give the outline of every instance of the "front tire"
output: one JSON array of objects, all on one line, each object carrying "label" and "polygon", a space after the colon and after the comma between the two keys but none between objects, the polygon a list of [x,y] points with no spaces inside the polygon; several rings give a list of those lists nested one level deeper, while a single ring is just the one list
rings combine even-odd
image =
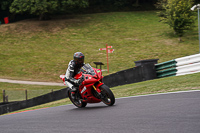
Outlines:
[{"label": "front tire", "polygon": [[76,92],[75,97],[76,98],[72,98],[71,91],[68,91],[68,96],[71,101],[76,107],[81,108],[85,107],[87,104],[88,103],[83,102],[80,98],[79,99]]},{"label": "front tire", "polygon": [[115,102],[115,97],[111,90],[110,91],[109,87],[104,84],[101,86],[100,87],[102,98],[101,98],[103,103],[109,106],[112,106]]}]

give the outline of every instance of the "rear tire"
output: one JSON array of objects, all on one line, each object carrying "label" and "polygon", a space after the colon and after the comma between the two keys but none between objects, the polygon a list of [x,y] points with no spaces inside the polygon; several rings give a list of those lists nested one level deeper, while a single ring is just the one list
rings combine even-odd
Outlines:
[{"label": "rear tire", "polygon": [[[74,96],[77,98],[73,99],[71,95],[71,91],[68,91],[68,94],[69,98],[71,101],[76,107],[81,108],[85,107],[85,106],[88,104],[84,102],[79,98],[76,97],[78,96]],[[74,94],[76,95],[78,94]]]},{"label": "rear tire", "polygon": [[102,98],[100,99],[104,102],[103,103],[109,106],[112,106],[115,102],[115,97],[111,90],[110,91],[109,87],[104,84],[101,86],[100,87]]}]

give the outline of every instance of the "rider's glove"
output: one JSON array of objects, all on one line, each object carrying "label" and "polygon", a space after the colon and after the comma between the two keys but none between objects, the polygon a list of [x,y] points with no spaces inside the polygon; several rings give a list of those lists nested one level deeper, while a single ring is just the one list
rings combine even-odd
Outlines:
[{"label": "rider's glove", "polygon": [[79,85],[81,85],[84,80],[84,74],[79,80]]},{"label": "rider's glove", "polygon": [[84,76],[81,77],[81,78],[75,81],[75,82],[77,85],[81,85],[84,80]]}]

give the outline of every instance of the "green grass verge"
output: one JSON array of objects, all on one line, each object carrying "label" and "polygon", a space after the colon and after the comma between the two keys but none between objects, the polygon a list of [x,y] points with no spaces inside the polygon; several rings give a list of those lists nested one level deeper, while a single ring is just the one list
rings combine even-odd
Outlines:
[{"label": "green grass verge", "polygon": [[113,88],[113,91],[117,97],[122,97],[138,95],[154,94],[158,93],[162,93],[178,91],[193,90],[200,90],[200,73],[195,73],[197,74],[193,74],[181,76],[171,77],[163,78],[152,80],[148,80],[148,81],[131,84],[126,85]]},{"label": "green grass verge", "polygon": [[50,86],[34,85],[19,84],[5,83],[0,83],[0,102],[4,101],[3,100],[2,93],[4,89],[5,91],[5,92],[8,97],[9,102],[16,101],[24,100],[26,99],[25,90],[27,90],[27,93],[28,99],[32,99],[31,98],[46,94],[52,92],[52,90],[55,91],[63,88],[65,87],[55,86]]}]

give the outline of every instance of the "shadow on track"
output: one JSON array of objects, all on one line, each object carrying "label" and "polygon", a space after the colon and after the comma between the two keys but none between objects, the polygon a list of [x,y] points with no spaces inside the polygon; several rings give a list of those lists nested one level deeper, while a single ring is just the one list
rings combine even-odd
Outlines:
[{"label": "shadow on track", "polygon": [[94,106],[96,105],[95,104],[91,106],[92,105],[90,105],[83,108],[78,108],[74,106],[74,108],[70,110],[73,111],[79,111],[88,110],[86,111],[91,110],[104,109],[108,108],[112,108],[116,106],[116,105],[111,106],[107,106],[103,104],[99,105]]}]

